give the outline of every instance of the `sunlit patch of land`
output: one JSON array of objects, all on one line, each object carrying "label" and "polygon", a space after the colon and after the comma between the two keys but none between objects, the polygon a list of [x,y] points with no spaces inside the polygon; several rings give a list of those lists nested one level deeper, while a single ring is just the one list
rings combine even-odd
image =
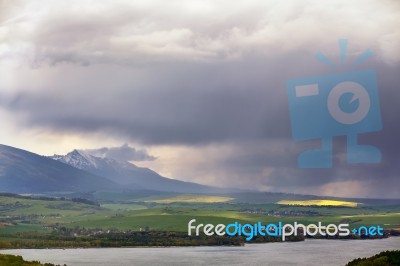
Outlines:
[{"label": "sunlit patch of land", "polygon": [[109,204],[101,204],[101,207],[104,208],[112,210],[130,211],[140,210],[145,209],[147,209],[147,207],[142,205],[132,204],[131,203],[129,204],[125,203],[125,204],[116,203],[114,204],[107,203]]},{"label": "sunlit patch of land", "polygon": [[277,202],[277,204],[286,205],[306,206],[333,206],[352,207],[357,207],[359,203],[355,202],[348,201],[328,200],[282,200]]},{"label": "sunlit patch of land", "polygon": [[149,200],[145,202],[164,203],[166,204],[171,203],[219,203],[228,202],[234,200],[234,198],[219,196],[198,195],[180,195],[169,198],[154,200]]}]

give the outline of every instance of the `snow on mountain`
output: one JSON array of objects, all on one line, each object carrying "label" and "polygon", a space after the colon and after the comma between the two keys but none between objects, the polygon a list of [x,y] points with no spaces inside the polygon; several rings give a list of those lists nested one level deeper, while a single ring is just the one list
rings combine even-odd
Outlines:
[{"label": "snow on mountain", "polygon": [[73,151],[69,153],[65,156],[60,155],[56,155],[52,158],[54,159],[63,162],[72,166],[76,168],[84,170],[91,167],[98,168],[98,166],[96,163],[96,158],[83,152],[79,152],[78,150],[73,150]]},{"label": "snow on mountain", "polygon": [[123,162],[108,158],[97,157],[80,150],[75,150],[65,155],[58,155],[50,156],[50,158],[88,172],[105,177],[113,181],[123,185],[127,188],[134,189],[145,189],[163,191],[170,191],[190,193],[203,192],[208,191],[213,189],[210,187],[188,182],[179,181],[161,176],[157,173],[147,168],[139,167],[129,162]]},{"label": "snow on mountain", "polygon": [[50,159],[43,156],[20,149],[4,145],[0,145],[0,192],[25,193],[31,193],[60,191],[77,192],[110,189],[120,189],[121,186],[101,176],[90,173]]}]

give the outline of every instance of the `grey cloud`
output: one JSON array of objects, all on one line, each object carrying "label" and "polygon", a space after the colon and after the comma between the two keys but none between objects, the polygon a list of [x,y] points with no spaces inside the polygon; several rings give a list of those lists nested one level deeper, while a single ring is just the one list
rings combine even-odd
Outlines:
[{"label": "grey cloud", "polygon": [[[119,75],[110,72],[105,76],[98,77],[91,88],[85,88],[86,80],[80,81],[82,88],[65,88],[65,92],[57,90],[46,90],[43,94],[36,91],[21,93],[13,97],[6,103],[11,110],[25,113],[29,124],[49,127],[63,131],[83,131],[104,130],[109,132],[115,130],[114,134],[121,134],[148,144],[199,144],[230,139],[277,137],[283,134],[289,135],[284,79],[277,84],[273,77],[275,71],[267,75],[263,73],[269,68],[267,64],[259,62],[255,64],[247,62],[244,67],[237,63],[234,67],[226,65],[174,66],[173,70],[165,69],[153,71],[149,68],[145,84],[135,83],[128,73],[121,77],[132,81],[131,87],[113,88],[111,77]],[[76,77],[66,72],[56,80],[52,87]],[[255,68],[253,74],[241,73],[243,68]],[[102,88],[103,84],[110,84],[109,87]],[[279,112],[279,117],[274,115]]]},{"label": "grey cloud", "polygon": [[[158,4],[123,1],[110,5],[100,2],[82,4],[79,10],[66,2],[54,6],[54,1],[38,4],[38,12],[19,13],[18,9],[0,10],[0,56],[5,66],[9,59],[13,63],[6,76],[15,78],[6,92],[2,90],[5,86],[0,79],[0,107],[10,112],[23,128],[42,128],[55,132],[101,133],[133,143],[138,142],[145,145],[181,145],[193,147],[222,144],[238,148],[214,158],[218,163],[210,163],[208,170],[222,174],[211,182],[231,182],[257,187],[261,185],[279,190],[303,191],[308,187],[322,187],[329,184],[351,180],[362,186],[369,186],[365,190],[384,195],[386,189],[391,196],[398,182],[400,119],[398,110],[400,75],[400,33],[398,28],[400,8],[398,2],[335,1],[331,6],[313,0],[301,4],[297,1],[251,1],[247,4],[233,4],[229,2],[208,2],[174,1],[160,9]],[[285,82],[288,78],[319,75],[333,71],[314,60],[315,52],[321,51],[338,63],[339,56],[337,38],[349,38],[348,61],[352,62],[365,50],[370,48],[376,56],[357,69],[373,68],[377,71],[384,129],[380,132],[360,136],[360,142],[374,144],[382,150],[383,162],[374,166],[360,165],[350,166],[342,161],[345,148],[342,138],[337,141],[335,168],[325,170],[307,170],[296,168],[297,155],[303,150],[318,146],[317,142],[295,143],[291,137]],[[124,146],[119,148],[106,148],[95,151],[130,157],[138,156],[139,151]],[[30,1],[18,1],[29,10],[33,8]],[[47,5],[53,7],[53,12],[45,13]],[[142,159],[155,159],[150,155],[142,154]],[[36,68],[24,67],[30,64]]]},{"label": "grey cloud", "polygon": [[90,149],[82,150],[85,152],[92,155],[97,157],[108,158],[114,159],[120,161],[151,161],[156,159],[156,157],[150,155],[144,150],[138,150],[134,148],[129,146],[128,144],[125,144],[119,147],[105,147],[97,149]]},{"label": "grey cloud", "polygon": [[[202,167],[214,169],[217,174],[212,180],[219,184],[237,184],[241,187],[248,188],[261,188],[265,190],[336,196],[363,197],[376,197],[395,198],[399,196],[397,188],[400,184],[398,173],[399,156],[386,153],[384,147],[377,145],[382,151],[384,158],[380,164],[348,164],[345,159],[346,153],[345,138],[341,137],[334,140],[334,167],[327,169],[302,169],[297,167],[297,157],[300,152],[318,147],[317,140],[312,143],[297,143],[287,140],[272,139],[260,142],[236,144],[228,153],[222,152],[221,159]],[[353,185],[350,189],[348,181]],[[362,139],[362,143],[369,143]]]},{"label": "grey cloud", "polygon": [[[271,62],[252,58],[241,62],[214,65],[202,64],[194,66],[185,64],[163,67],[159,69],[145,68],[146,76],[135,81],[135,71],[122,74],[112,69],[105,75],[99,75],[96,81],[78,77],[68,71],[48,82],[47,86],[53,88],[58,86],[65,87],[57,90],[48,88],[42,93],[37,91],[20,93],[13,96],[2,96],[3,106],[14,112],[24,114],[27,125],[48,127],[54,130],[86,132],[101,131],[122,136],[147,144],[174,144],[197,145],[223,141],[278,138],[290,138],[290,125],[285,87],[285,80],[291,75],[284,72],[303,67],[295,60],[282,58],[282,62],[277,61]],[[400,78],[394,74],[399,67],[380,66],[378,73],[379,80],[384,81],[380,84],[381,106],[385,129],[385,141],[395,141],[398,130],[397,126],[398,114],[396,110],[398,93],[393,84],[400,83]],[[74,78],[79,87],[68,87],[61,85]],[[310,63],[308,69],[309,73],[321,72]],[[118,85],[119,79],[126,80],[125,84]],[[118,77],[115,88],[113,77]],[[289,67],[285,67],[289,62],[294,63]],[[392,149],[393,145],[388,145],[387,149]]]},{"label": "grey cloud", "polygon": [[[119,64],[138,65],[164,61],[187,61],[191,62],[206,61],[235,60],[249,54],[286,54],[301,49],[308,51],[313,51],[323,46],[333,50],[333,46],[326,36],[353,36],[353,44],[360,50],[364,43],[373,43],[373,48],[384,60],[400,62],[400,44],[397,28],[399,4],[394,1],[387,1],[383,3],[355,1],[350,4],[345,1],[338,1],[330,6],[316,1],[308,1],[300,3],[296,1],[249,1],[244,4],[233,4],[223,1],[215,2],[175,1],[167,4],[155,1],[146,3],[127,1],[117,1],[110,4],[103,2],[60,1],[56,4],[51,1],[44,1],[40,4],[34,4],[30,1],[20,1],[27,11],[22,13],[23,7],[7,13],[8,22],[1,26],[7,30],[5,35],[0,35],[2,42],[25,55],[29,54],[35,65],[45,62],[52,64],[66,62],[82,64]],[[374,27],[370,27],[367,17],[374,13]],[[47,14],[38,19],[35,15],[38,11]],[[365,19],[356,19],[364,15]],[[50,6],[52,12],[47,12]]]}]

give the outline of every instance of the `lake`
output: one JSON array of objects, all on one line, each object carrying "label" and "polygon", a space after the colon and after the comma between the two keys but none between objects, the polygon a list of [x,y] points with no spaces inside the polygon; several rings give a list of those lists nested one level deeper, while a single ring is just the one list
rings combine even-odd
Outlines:
[{"label": "lake", "polygon": [[351,260],[360,257],[368,257],[386,250],[400,249],[400,237],[392,237],[387,239],[373,240],[308,240],[301,242],[268,243],[260,244],[249,244],[243,247],[177,247],[155,248],[100,248],[78,249],[34,249],[0,250],[0,253],[7,254],[21,255],[27,260],[38,260],[44,262],[49,262],[61,265],[65,263],[69,266],[97,266],[159,265],[275,265],[305,265],[309,266],[334,265],[344,265]]}]

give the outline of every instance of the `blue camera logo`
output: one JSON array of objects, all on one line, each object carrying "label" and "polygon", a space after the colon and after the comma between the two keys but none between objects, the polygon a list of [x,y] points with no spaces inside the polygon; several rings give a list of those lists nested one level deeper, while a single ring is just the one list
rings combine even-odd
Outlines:
[{"label": "blue camera logo", "polygon": [[[347,136],[347,163],[378,163],[381,159],[380,150],[370,145],[358,145],[357,140],[357,135],[363,133],[381,131],[382,125],[376,77],[374,69],[358,71],[336,73],[325,75],[287,80],[287,89],[293,139],[299,141],[321,139],[321,148],[317,150],[311,150],[301,153],[298,158],[299,168],[332,168],[332,137],[337,136]],[[340,39],[339,43],[341,50],[342,60],[344,64],[347,41]],[[317,59],[330,66],[335,66],[332,62],[319,52]],[[358,64],[370,56],[372,52],[368,50],[354,64]]]}]

